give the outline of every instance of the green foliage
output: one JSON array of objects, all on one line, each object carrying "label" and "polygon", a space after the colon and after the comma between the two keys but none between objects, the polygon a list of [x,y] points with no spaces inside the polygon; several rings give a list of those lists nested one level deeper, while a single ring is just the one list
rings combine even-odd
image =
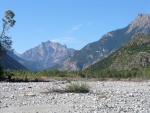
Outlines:
[{"label": "green foliage", "polygon": [[7,69],[8,70],[4,70],[4,75],[10,82],[13,75],[14,77],[14,75],[11,70]]},{"label": "green foliage", "polygon": [[[8,30],[11,28],[9,27],[13,27],[16,21],[13,19],[15,15],[11,10],[7,10],[6,12],[5,10],[5,15],[3,19],[2,17],[3,26],[2,27],[2,31],[0,35],[0,57],[2,57],[2,55],[6,53],[8,51],[12,51],[11,45],[12,45],[11,37],[10,37],[6,35]],[[0,80],[4,80],[5,79],[5,75],[3,74],[3,70],[1,66],[0,67]]]},{"label": "green foliage", "polygon": [[83,78],[85,78],[86,77],[84,72],[83,71],[79,71],[78,73],[78,77],[79,76]]},{"label": "green foliage", "polygon": [[5,79],[4,72],[4,71],[1,65],[0,66],[0,81],[4,80]]},{"label": "green foliage", "polygon": [[8,70],[4,70],[4,75],[7,76],[13,76],[14,75],[11,70],[7,69]]},{"label": "green foliage", "polygon": [[[52,78],[50,77],[55,78],[65,78],[63,79],[70,78],[75,78],[73,79],[80,78],[95,78],[100,80],[104,80],[108,78],[115,78],[113,79],[117,78],[119,79],[123,78],[127,79],[125,78],[148,78],[149,80],[150,76],[150,66],[149,66],[145,68],[140,70],[135,68],[134,68],[130,70],[118,70],[120,71],[116,70],[110,70],[110,69],[98,71],[86,71],[88,70],[80,71],[63,71],[55,70],[51,71],[47,70],[44,70],[40,72],[25,71],[23,70],[11,71],[6,74],[9,75],[13,75],[13,78],[27,79],[36,79],[38,80],[42,78]],[[5,75],[4,74],[0,76],[1,78]]]},{"label": "green foliage", "polygon": [[0,56],[8,51],[12,51],[11,45],[12,45],[11,37],[10,37],[6,35],[8,30],[11,28],[9,27],[13,27],[16,21],[13,19],[15,15],[11,10],[7,10],[6,12],[5,10],[5,17],[2,19],[3,25],[2,31],[0,37]]},{"label": "green foliage", "polygon": [[67,89],[68,92],[75,93],[87,93],[91,90],[90,89],[88,85],[84,83],[85,84],[81,83],[83,84],[72,83],[74,84],[69,85]]},{"label": "green foliage", "polygon": [[[135,59],[135,56],[146,59],[148,60],[150,51],[150,35],[146,34],[138,33],[133,37],[131,41],[130,41],[125,45],[123,46],[119,49],[110,55],[106,58],[96,63],[88,68],[87,70],[93,71],[101,71],[108,70],[106,69],[112,70],[114,69],[119,71],[124,70],[132,70],[130,69],[140,67],[137,69],[142,68],[143,68],[142,64],[139,64],[143,62],[138,61],[136,61],[140,59]],[[147,55],[146,57],[140,54],[144,54]],[[148,63],[147,62],[149,61],[145,61],[147,66]],[[133,61],[137,62],[135,63],[131,62]]]},{"label": "green foliage", "polygon": [[26,77],[27,76],[29,78],[46,77],[76,77],[78,72],[76,71],[63,71],[55,70],[49,71],[51,70],[45,70],[38,72],[29,71],[21,70],[16,70],[18,71],[13,71],[14,75],[18,77]]}]

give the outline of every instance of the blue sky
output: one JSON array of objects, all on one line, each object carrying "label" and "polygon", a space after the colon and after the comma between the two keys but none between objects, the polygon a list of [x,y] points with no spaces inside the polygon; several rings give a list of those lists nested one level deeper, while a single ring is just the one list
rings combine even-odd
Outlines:
[{"label": "blue sky", "polygon": [[[150,0],[0,0],[0,18],[3,18],[5,10],[12,10],[15,14],[16,25],[10,30],[8,35],[12,37],[13,44],[12,46],[17,52],[22,53],[29,49],[34,47],[38,45],[42,42],[45,42],[49,40],[52,41],[67,45],[67,47],[72,48],[79,50],[87,44],[98,40],[105,34],[110,31],[120,28],[126,27],[132,20],[134,20],[139,13],[150,14]],[[0,22],[0,31],[2,28],[2,22]]]}]

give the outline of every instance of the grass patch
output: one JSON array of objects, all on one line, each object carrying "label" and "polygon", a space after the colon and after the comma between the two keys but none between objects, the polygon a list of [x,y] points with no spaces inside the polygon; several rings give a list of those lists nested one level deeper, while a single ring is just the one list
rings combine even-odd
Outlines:
[{"label": "grass patch", "polygon": [[47,88],[48,91],[46,92],[40,92],[43,93],[47,94],[50,93],[89,93],[90,89],[90,87],[86,84],[84,83],[80,84],[74,83],[69,84],[66,88],[56,89],[51,89]]},{"label": "grass patch", "polygon": [[83,83],[81,84],[73,83],[69,85],[67,89],[68,92],[75,93],[88,93],[90,90],[89,86],[87,84]]}]

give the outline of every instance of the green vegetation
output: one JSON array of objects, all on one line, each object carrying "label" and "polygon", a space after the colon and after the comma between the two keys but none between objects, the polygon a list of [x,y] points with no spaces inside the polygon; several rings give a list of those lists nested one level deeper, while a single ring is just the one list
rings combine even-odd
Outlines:
[{"label": "green vegetation", "polygon": [[5,79],[4,72],[3,68],[0,66],[0,81],[4,80]]},{"label": "green vegetation", "polygon": [[24,71],[25,70],[15,71],[11,71],[12,75],[12,79],[18,80],[22,80],[26,81],[32,79],[36,80],[37,81],[47,80],[47,78],[50,78],[60,80],[65,80],[70,79],[74,80],[83,79],[81,78],[87,79],[94,78],[98,80],[104,80],[108,78],[118,79],[125,78],[125,79],[130,78],[137,78],[150,79],[150,66],[148,66],[143,69],[138,69],[134,68],[130,70],[109,70],[93,71],[84,70],[82,71],[62,71],[56,70],[50,71],[48,70],[44,70],[40,72]]},{"label": "green vegetation", "polygon": [[106,58],[96,63],[87,69],[93,72],[108,70],[115,70],[119,71],[124,70],[131,70],[133,68],[141,69],[146,67],[145,66],[149,64],[150,54],[150,35],[139,33],[133,37],[131,41],[130,41],[125,45],[123,46],[119,49],[110,55]]},{"label": "green vegetation", "polygon": [[130,70],[109,70],[109,69],[97,71],[90,71],[86,70],[82,71],[63,71],[55,70],[51,71],[47,70],[44,70],[40,72],[26,71],[22,70],[14,71],[6,70],[2,70],[0,77],[2,81],[3,80],[11,76],[11,80],[14,81],[28,81],[32,80],[37,81],[47,81],[49,79],[66,80],[79,80],[83,78],[84,79],[89,79],[93,78],[97,80],[104,80],[108,78],[117,79],[124,79],[133,78],[150,79],[150,66],[148,66],[142,69],[138,69],[134,68]]},{"label": "green vegetation", "polygon": [[41,93],[55,93],[53,92],[58,93],[89,93],[90,89],[90,87],[85,83],[73,83],[69,84],[66,88],[56,89],[49,89],[47,88],[48,91],[44,92]]},{"label": "green vegetation", "polygon": [[[8,51],[12,51],[11,45],[12,45],[11,37],[6,35],[9,29],[14,26],[16,21],[13,19],[15,15],[11,10],[7,10],[6,12],[5,10],[5,15],[3,19],[2,17],[2,23],[3,27],[2,25],[2,31],[0,35],[0,61],[1,59],[3,54],[4,54]],[[1,65],[1,60],[0,62],[0,80],[4,80],[5,78],[5,77],[2,66]]]},{"label": "green vegetation", "polygon": [[[106,58],[100,61],[86,69],[82,71],[69,71],[49,70],[45,70],[38,72],[26,71],[22,70],[18,71],[12,71],[6,74],[9,75],[13,75],[12,79],[15,81],[19,80],[30,81],[30,79],[35,79],[33,80],[38,81],[49,78],[62,79],[60,80],[69,78],[73,79],[88,78],[95,78],[99,80],[104,80],[108,78],[120,79],[123,78],[135,78],[150,79],[150,35],[142,34],[137,33],[134,37],[133,37],[131,41],[130,41],[115,52]],[[78,88],[76,89],[76,85],[72,86],[74,87],[70,87],[70,89],[75,90],[77,90]],[[2,73],[6,72],[2,70],[1,73]],[[1,78],[5,77],[1,75]]]},{"label": "green vegetation", "polygon": [[3,24],[2,31],[0,35],[0,56],[1,56],[8,51],[12,51],[11,45],[12,45],[11,37],[10,37],[6,35],[8,30],[11,29],[9,28],[14,26],[16,21],[13,19],[15,15],[11,10],[7,10],[6,12],[5,10],[5,15],[3,19],[2,20]]},{"label": "green vegetation", "polygon": [[66,71],[52,70],[53,71],[48,70],[44,70],[39,72],[35,72],[26,70],[15,70],[17,71],[12,71],[13,75],[12,79],[20,80],[24,80],[27,79],[25,80],[29,79],[28,80],[32,79],[36,79],[40,81],[41,80],[45,79],[46,78],[50,78],[59,79],[57,80],[62,79],[68,79],[68,78],[70,79],[77,80],[77,79],[90,77],[90,74],[88,74],[88,71]]},{"label": "green vegetation", "polygon": [[106,58],[98,62],[86,69],[87,70],[93,74],[90,74],[94,77],[99,78],[137,78],[150,78],[150,39],[150,35],[148,34],[137,33],[127,44],[123,46],[119,49],[110,55]]},{"label": "green vegetation", "polygon": [[70,85],[69,85],[67,89],[67,92],[78,93],[88,93],[90,90],[89,86],[86,84],[84,83],[80,84],[74,83]]}]

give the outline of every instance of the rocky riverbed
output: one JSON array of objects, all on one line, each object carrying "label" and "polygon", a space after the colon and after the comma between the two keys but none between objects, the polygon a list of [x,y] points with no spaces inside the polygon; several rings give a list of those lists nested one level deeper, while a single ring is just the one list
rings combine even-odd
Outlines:
[{"label": "rocky riverbed", "polygon": [[[81,93],[66,93],[50,92],[51,89],[62,89],[67,87],[70,83],[66,81],[55,81],[51,82],[45,82],[31,83],[33,82],[25,83],[0,83],[0,113],[150,113],[150,81],[137,82],[125,81],[103,81],[105,82],[96,81],[86,82],[90,87],[90,92],[85,94]],[[77,83],[81,83],[81,80],[80,82]]]}]

